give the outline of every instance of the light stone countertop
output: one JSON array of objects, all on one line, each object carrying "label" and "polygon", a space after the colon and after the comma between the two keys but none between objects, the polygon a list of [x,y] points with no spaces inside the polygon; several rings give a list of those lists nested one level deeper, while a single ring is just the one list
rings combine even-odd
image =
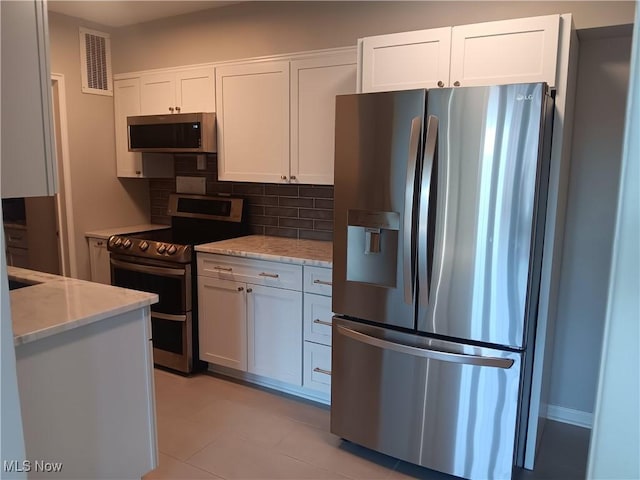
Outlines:
[{"label": "light stone countertop", "polygon": [[108,239],[111,235],[126,234],[170,228],[170,225],[152,224],[139,224],[130,226],[116,227],[86,232],[85,233],[85,237],[90,238]]},{"label": "light stone countertop", "polygon": [[15,267],[7,266],[9,279],[38,284],[10,291],[10,295],[14,340],[16,346],[51,336],[72,329],[157,303],[158,295],[70,278]]},{"label": "light stone countertop", "polygon": [[197,252],[229,255],[264,260],[332,268],[332,252],[333,246],[332,242],[312,240],[295,239],[258,235],[252,235],[204,244],[195,247]]}]

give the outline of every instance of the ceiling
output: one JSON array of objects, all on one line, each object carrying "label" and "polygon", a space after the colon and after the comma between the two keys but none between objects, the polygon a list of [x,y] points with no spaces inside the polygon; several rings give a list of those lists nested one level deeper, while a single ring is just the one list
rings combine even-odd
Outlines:
[{"label": "ceiling", "polygon": [[159,19],[227,5],[240,2],[234,1],[201,0],[195,1],[136,1],[132,0],[126,1],[121,0],[95,1],[77,1],[48,0],[48,10],[82,19],[110,27],[120,27]]}]

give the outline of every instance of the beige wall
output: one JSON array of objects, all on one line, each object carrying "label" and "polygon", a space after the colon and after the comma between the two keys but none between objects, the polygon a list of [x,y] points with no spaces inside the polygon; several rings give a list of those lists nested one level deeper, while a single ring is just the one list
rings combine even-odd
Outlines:
[{"label": "beige wall", "polygon": [[89,279],[90,274],[87,243],[84,237],[84,232],[108,227],[144,223],[149,220],[149,209],[148,186],[146,180],[130,179],[123,181],[117,179],[116,174],[113,97],[81,93],[81,76],[79,50],[79,25],[106,31],[104,27],[90,25],[77,19],[49,12],[51,69],[53,73],[63,74],[65,78],[71,185],[75,226],[74,236],[76,245],[76,254],[79,278]]},{"label": "beige wall", "polygon": [[119,29],[113,37],[113,65],[115,73],[243,58],[308,50],[355,45],[357,38],[370,35],[512,18],[559,13],[573,13],[577,29],[633,23],[634,1],[618,2],[577,2],[511,2],[507,1],[491,2],[308,2],[267,2],[247,2]]}]

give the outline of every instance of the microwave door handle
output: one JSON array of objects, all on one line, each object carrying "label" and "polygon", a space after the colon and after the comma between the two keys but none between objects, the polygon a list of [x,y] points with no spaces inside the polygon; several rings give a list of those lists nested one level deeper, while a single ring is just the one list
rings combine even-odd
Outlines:
[{"label": "microwave door handle", "polygon": [[420,305],[427,307],[429,300],[428,257],[429,207],[430,191],[433,169],[436,153],[439,121],[436,116],[429,115],[427,122],[427,127],[421,185],[419,214],[418,241],[418,280],[420,288],[419,299]]},{"label": "microwave door handle", "polygon": [[403,267],[404,299],[405,303],[409,304],[413,303],[414,285],[412,262],[412,240],[414,235],[413,226],[413,207],[417,160],[419,148],[421,127],[421,117],[413,117],[411,124],[405,193],[405,197],[403,239]]}]

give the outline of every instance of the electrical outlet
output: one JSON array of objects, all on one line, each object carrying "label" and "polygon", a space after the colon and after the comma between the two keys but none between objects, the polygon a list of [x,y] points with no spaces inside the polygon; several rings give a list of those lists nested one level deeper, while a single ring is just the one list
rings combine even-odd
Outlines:
[{"label": "electrical outlet", "polygon": [[176,193],[186,193],[206,195],[206,177],[199,177],[177,176],[176,179]]}]

